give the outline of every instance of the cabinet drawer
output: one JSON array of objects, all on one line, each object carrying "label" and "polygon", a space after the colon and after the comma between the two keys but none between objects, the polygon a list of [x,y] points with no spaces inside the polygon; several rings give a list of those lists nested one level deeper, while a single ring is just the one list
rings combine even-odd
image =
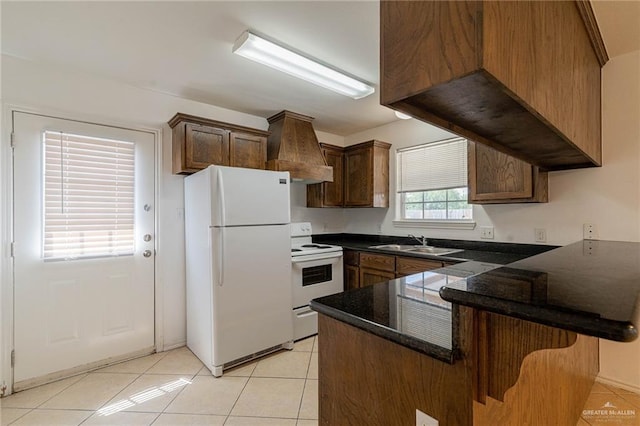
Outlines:
[{"label": "cabinet drawer", "polygon": [[395,270],[395,256],[360,252],[360,266],[362,267],[385,271],[394,272]]},{"label": "cabinet drawer", "polygon": [[443,262],[429,259],[421,259],[409,257],[396,257],[396,274],[399,276],[404,276],[427,271],[440,268],[444,266]]}]

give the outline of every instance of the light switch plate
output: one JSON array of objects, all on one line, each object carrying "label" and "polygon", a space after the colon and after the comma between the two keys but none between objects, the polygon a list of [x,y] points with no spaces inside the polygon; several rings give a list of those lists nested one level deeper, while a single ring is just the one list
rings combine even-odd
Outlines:
[{"label": "light switch plate", "polygon": [[598,230],[597,225],[590,223],[586,223],[584,224],[583,225],[583,238],[586,240],[590,240],[599,239]]},{"label": "light switch plate", "polygon": [[546,242],[547,240],[546,230],[542,228],[536,228],[534,229],[535,237],[535,241],[538,242]]},{"label": "light switch plate", "polygon": [[488,226],[482,226],[484,227],[480,227],[481,237],[483,239],[494,239],[494,227]]}]

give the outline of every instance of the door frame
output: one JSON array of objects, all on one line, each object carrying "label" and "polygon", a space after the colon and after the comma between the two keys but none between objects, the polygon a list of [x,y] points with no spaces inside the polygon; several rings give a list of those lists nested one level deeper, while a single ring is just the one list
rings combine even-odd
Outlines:
[{"label": "door frame", "polygon": [[3,104],[2,117],[2,129],[0,136],[0,304],[0,396],[11,395],[13,384],[13,368],[11,364],[11,354],[14,347],[14,291],[15,277],[11,243],[13,239],[14,184],[13,155],[11,144],[11,134],[13,130],[13,113],[17,112],[48,116],[66,120],[121,128],[153,134],[155,151],[154,166],[154,233],[154,250],[156,254],[154,261],[154,344],[156,351],[161,351],[164,345],[163,296],[159,266],[162,262],[158,253],[161,240],[159,229],[160,195],[159,191],[162,168],[162,128],[153,128],[85,114],[64,112],[46,108],[38,108],[12,104]]}]

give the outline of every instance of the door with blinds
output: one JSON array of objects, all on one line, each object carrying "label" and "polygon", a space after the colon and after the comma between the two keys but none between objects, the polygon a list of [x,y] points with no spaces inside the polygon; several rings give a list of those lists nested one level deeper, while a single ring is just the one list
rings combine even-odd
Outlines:
[{"label": "door with blinds", "polygon": [[154,342],[154,186],[155,142],[153,133],[87,123],[13,111],[14,151],[14,343],[14,390],[19,390],[56,377],[100,365],[111,359],[153,351]]}]

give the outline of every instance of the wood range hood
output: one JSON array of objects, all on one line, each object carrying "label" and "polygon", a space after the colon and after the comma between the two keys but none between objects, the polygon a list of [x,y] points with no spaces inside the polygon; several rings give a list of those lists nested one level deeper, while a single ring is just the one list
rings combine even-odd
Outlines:
[{"label": "wood range hood", "polygon": [[270,135],[267,144],[267,156],[266,169],[280,171],[289,171],[292,180],[306,183],[333,182],[333,167],[328,166],[321,151],[318,140],[312,125],[312,117],[284,110],[268,118]]}]

